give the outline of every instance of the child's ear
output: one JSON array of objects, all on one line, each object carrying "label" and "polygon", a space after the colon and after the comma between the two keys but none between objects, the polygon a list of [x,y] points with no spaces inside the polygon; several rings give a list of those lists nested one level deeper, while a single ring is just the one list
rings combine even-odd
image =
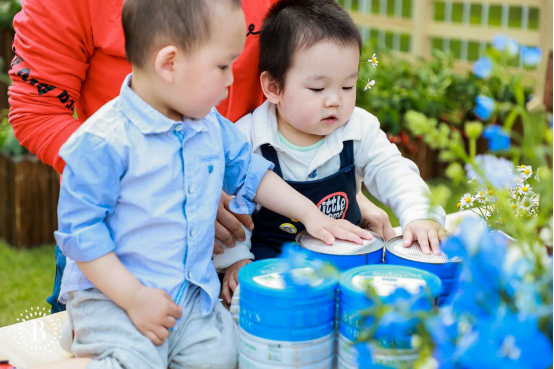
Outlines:
[{"label": "child's ear", "polygon": [[270,102],[274,104],[278,104],[280,100],[281,95],[280,94],[280,90],[277,84],[267,71],[264,71],[260,76],[260,81],[263,92],[266,97]]},{"label": "child's ear", "polygon": [[174,75],[176,67],[176,63],[178,55],[178,48],[172,45],[170,45],[163,48],[156,54],[154,66],[156,73],[166,82],[171,84],[174,80]]}]

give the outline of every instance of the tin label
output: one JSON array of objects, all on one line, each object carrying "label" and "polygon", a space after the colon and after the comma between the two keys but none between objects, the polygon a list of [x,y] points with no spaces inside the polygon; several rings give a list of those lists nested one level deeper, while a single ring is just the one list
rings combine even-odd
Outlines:
[{"label": "tin label", "polygon": [[411,294],[415,294],[419,292],[421,288],[425,288],[427,285],[425,281],[421,279],[401,277],[365,276],[361,275],[353,276],[352,283],[359,288],[364,290],[371,285],[379,296],[388,296],[394,292],[398,288],[402,288],[406,290]]},{"label": "tin label", "polygon": [[[274,273],[258,276],[253,278],[253,281],[263,286],[275,289],[285,289],[285,282],[282,273]],[[322,278],[316,276],[312,268],[298,268],[292,270],[291,273],[293,275],[293,279],[306,280],[311,287],[315,287],[323,282]]]}]

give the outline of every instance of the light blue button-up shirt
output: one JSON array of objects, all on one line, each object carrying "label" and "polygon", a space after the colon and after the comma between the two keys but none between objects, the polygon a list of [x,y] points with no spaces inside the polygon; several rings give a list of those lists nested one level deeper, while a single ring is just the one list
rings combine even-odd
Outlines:
[{"label": "light blue button-up shirt", "polygon": [[182,304],[189,282],[202,287],[201,308],[204,316],[211,312],[218,298],[220,284],[211,259],[215,233],[214,224],[222,188],[226,193],[237,195],[231,204],[231,210],[237,213],[250,213],[256,208],[253,199],[261,179],[273,165],[262,157],[251,153],[251,147],[239,130],[213,108],[207,116],[199,120],[172,121],[150,106],[130,89],[131,74],[124,81],[119,96],[101,108],[80,127],[61,148],[60,155],[66,162],[61,188],[58,210],[59,229],[55,234],[56,241],[68,259],[62,281],[60,301],[66,302],[68,292],[94,287],[75,263],[91,261],[113,251],[129,271],[146,286],[165,290],[178,304]]}]

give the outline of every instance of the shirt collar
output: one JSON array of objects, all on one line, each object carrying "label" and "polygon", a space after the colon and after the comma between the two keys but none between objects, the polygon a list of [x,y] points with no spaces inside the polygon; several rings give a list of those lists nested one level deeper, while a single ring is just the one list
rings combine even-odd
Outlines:
[{"label": "shirt collar", "polygon": [[[130,87],[132,75],[131,73],[125,79],[120,90],[119,103],[123,114],[144,134],[157,134],[166,132],[172,129],[176,124],[180,123],[167,117],[152,107],[136,94]],[[185,119],[184,123],[191,128],[198,132],[208,129],[202,124],[202,119],[198,120],[194,119]],[[213,113],[214,107],[209,115]]]}]

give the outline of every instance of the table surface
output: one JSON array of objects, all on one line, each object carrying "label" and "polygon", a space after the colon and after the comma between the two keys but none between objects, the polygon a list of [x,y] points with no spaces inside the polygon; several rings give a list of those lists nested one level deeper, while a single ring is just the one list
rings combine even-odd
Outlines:
[{"label": "table surface", "polygon": [[[72,354],[66,352],[59,345],[57,337],[61,323],[67,319],[67,312],[60,312],[60,313],[49,315],[1,328],[0,329],[0,359],[8,359],[10,363],[20,369],[30,368],[34,366],[58,361],[73,357]],[[478,217],[475,213],[466,210],[458,213],[446,215],[446,229],[450,232],[454,232],[462,219],[468,217]],[[394,229],[398,235],[401,233],[400,226]]]}]

